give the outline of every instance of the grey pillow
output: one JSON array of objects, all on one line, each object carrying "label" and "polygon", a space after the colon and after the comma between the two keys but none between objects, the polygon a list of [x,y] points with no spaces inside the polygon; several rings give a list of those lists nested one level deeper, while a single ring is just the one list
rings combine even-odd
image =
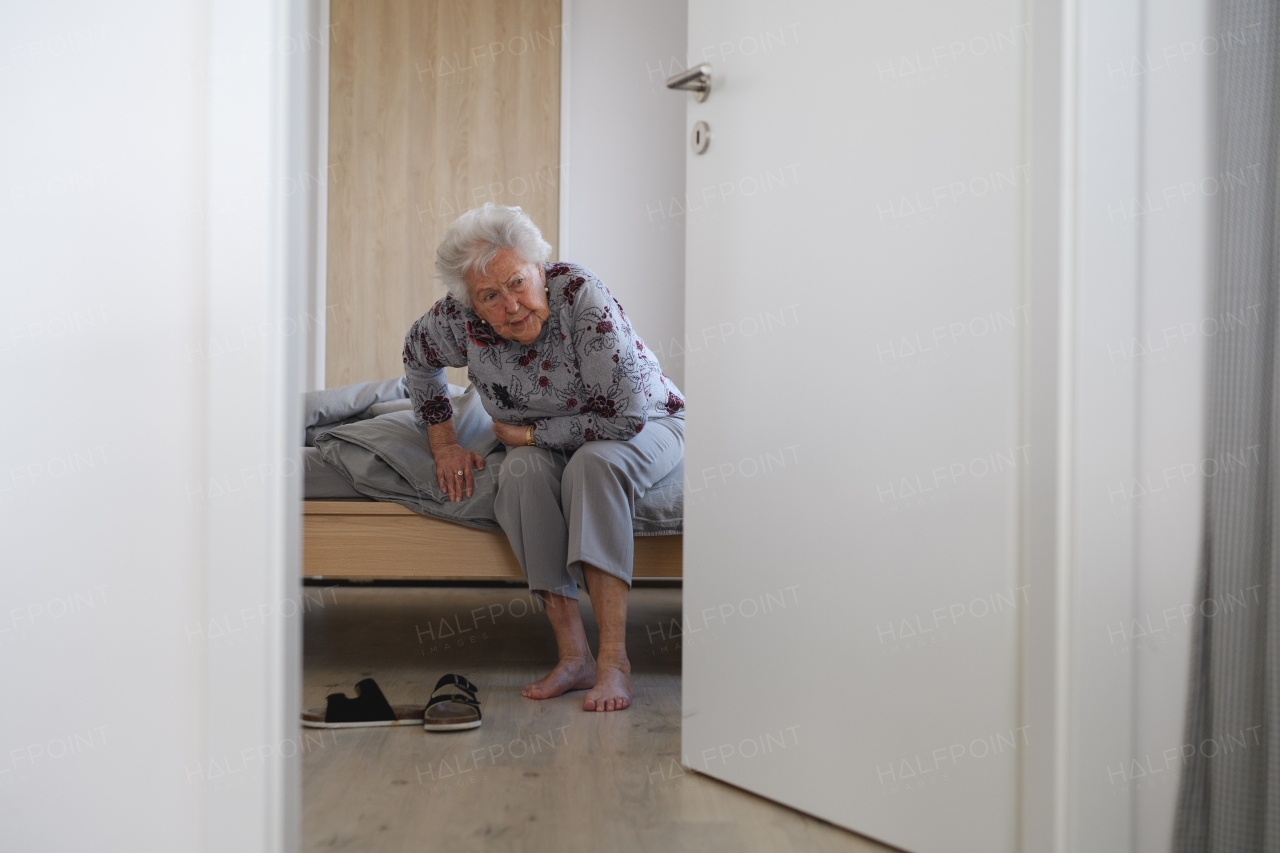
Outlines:
[{"label": "grey pillow", "polygon": [[[368,407],[365,413],[368,417],[374,417],[393,412],[409,410],[412,408],[412,401],[407,398],[376,403]],[[452,390],[458,386],[450,386]],[[463,389],[458,388],[459,392]]]},{"label": "grey pillow", "polygon": [[379,381],[359,383],[335,388],[306,392],[303,399],[304,419],[304,429],[336,423],[355,417],[374,404],[390,400],[407,399],[405,380],[403,376]]},{"label": "grey pillow", "polygon": [[[354,423],[393,412],[411,410],[412,402],[405,394],[405,384],[402,378],[370,382],[311,392],[304,394],[304,447],[316,447],[315,438],[336,427]],[[451,384],[449,388],[452,397],[461,397],[467,389]]]}]

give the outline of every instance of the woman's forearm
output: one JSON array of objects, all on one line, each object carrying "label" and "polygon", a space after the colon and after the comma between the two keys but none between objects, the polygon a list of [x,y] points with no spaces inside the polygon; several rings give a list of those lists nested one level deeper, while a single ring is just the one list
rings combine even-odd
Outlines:
[{"label": "woman's forearm", "polygon": [[616,414],[612,417],[603,417],[598,414],[589,415],[581,414],[548,417],[536,420],[535,439],[539,445],[550,448],[575,449],[587,441],[602,440],[629,440],[643,428],[647,414],[642,411],[637,415]]},{"label": "woman's forearm", "polygon": [[459,444],[457,433],[451,418],[436,424],[426,425],[429,443],[433,454],[443,448],[451,445],[455,446]]},{"label": "woman's forearm", "polygon": [[474,485],[474,470],[482,470],[485,466],[484,459],[478,454],[459,445],[456,430],[451,418],[436,424],[427,425],[428,439],[432,455],[435,461],[437,481],[441,491],[447,493],[450,501],[458,501],[472,496]]}]

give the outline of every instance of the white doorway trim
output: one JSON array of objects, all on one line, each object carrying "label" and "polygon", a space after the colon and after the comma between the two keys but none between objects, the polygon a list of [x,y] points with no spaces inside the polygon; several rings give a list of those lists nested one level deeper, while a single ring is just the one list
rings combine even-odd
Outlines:
[{"label": "white doorway trim", "polygon": [[329,160],[329,86],[330,48],[332,37],[330,10],[330,0],[316,0],[319,44],[314,58],[308,58],[309,72],[315,76],[315,113],[316,163],[319,169],[316,185],[314,232],[314,268],[309,290],[311,316],[316,319],[308,325],[312,329],[309,342],[309,379],[306,390],[317,390],[326,388],[327,273],[327,218],[328,184],[332,176]]},{"label": "white doorway trim", "polygon": [[573,0],[561,0],[561,27],[559,121],[558,216],[558,231],[557,250],[558,260],[564,261],[570,259],[570,218],[569,213],[571,172],[570,168],[571,88],[571,51]]},{"label": "white doorway trim", "polygon": [[1142,413],[1141,371],[1112,369],[1106,342],[1139,340],[1143,311],[1141,296],[1143,230],[1130,223],[1114,224],[1105,204],[1110,198],[1142,198],[1142,167],[1150,149],[1143,137],[1143,92],[1139,86],[1112,84],[1108,61],[1141,54],[1146,25],[1141,0],[1032,0],[1034,47],[1029,85],[1031,186],[1028,269],[1033,335],[1028,339],[1027,420],[1031,457],[1023,568],[1032,597],[1023,628],[1023,720],[1033,734],[1022,761],[1021,844],[1024,851],[1132,850],[1137,830],[1133,796],[1118,796],[1107,770],[1127,766],[1135,751],[1137,662],[1109,647],[1108,625],[1127,625],[1136,614],[1137,524],[1131,508],[1119,513],[1100,497],[1107,483],[1134,481]]},{"label": "white doorway trim", "polygon": [[[312,219],[306,175],[314,174],[305,52],[297,48],[314,26],[308,0],[231,0],[209,6],[206,247],[207,339],[211,344],[205,363],[205,483],[209,484],[204,530],[206,665],[204,715],[206,780],[204,824],[205,850],[294,851],[299,845],[301,636],[300,598],[300,399],[305,361],[303,338],[296,328],[305,315]],[[214,629],[227,635],[217,643]]]},{"label": "white doorway trim", "polygon": [[1027,69],[1028,161],[1031,165],[1030,194],[1025,206],[1027,243],[1026,274],[1027,300],[1034,312],[1023,343],[1024,433],[1031,459],[1023,483],[1023,580],[1032,593],[1021,627],[1021,689],[1022,721],[1032,735],[1021,759],[1019,794],[1019,849],[1064,853],[1068,849],[1069,799],[1071,628],[1071,509],[1073,502],[1073,432],[1077,90],[1078,0],[1035,0],[1028,6],[1034,38]]}]

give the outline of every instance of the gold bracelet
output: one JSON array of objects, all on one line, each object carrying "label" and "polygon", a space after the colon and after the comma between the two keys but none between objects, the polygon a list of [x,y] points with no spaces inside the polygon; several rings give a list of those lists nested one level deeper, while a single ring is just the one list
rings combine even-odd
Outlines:
[{"label": "gold bracelet", "polygon": [[527,428],[526,433],[526,446],[532,446],[535,444],[534,439],[534,425],[530,424]]}]

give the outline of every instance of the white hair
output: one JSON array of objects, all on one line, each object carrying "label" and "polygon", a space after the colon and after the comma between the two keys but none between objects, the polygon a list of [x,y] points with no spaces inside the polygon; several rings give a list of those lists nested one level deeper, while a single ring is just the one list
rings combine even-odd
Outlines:
[{"label": "white hair", "polygon": [[520,207],[504,206],[487,203],[461,215],[448,228],[436,251],[435,271],[453,298],[466,307],[472,306],[466,279],[473,272],[486,273],[488,266],[500,251],[510,248],[527,263],[543,263],[550,257],[552,246],[542,238],[540,230]]}]

